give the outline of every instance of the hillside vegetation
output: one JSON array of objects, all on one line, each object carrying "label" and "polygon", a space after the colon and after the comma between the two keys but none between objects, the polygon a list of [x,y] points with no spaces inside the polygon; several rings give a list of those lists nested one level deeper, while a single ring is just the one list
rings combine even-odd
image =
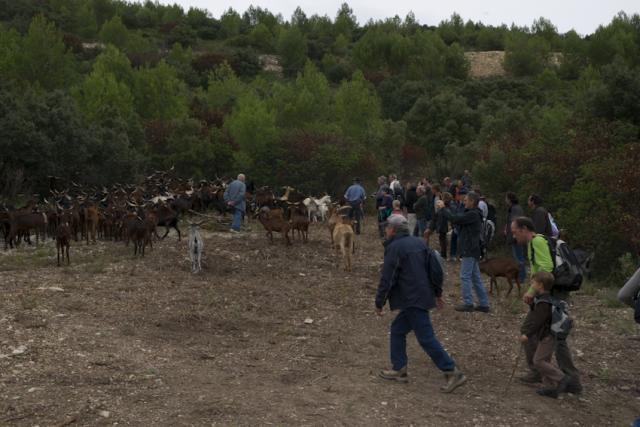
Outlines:
[{"label": "hillside vegetation", "polygon": [[[218,18],[200,9],[107,0],[0,1],[0,151],[0,194],[13,201],[18,193],[47,192],[48,175],[98,185],[136,180],[150,170],[175,166],[177,173],[196,178],[230,175],[244,170],[258,185],[294,184],[305,192],[342,191],[354,174],[369,180],[382,172],[396,171],[407,177],[457,175],[470,168],[478,184],[501,205],[504,192],[510,189],[522,196],[538,192],[575,244],[595,250],[600,271],[616,270],[619,256],[640,248],[640,205],[637,201],[640,154],[640,16],[621,13],[584,38],[572,31],[560,35],[552,23],[541,17],[529,27],[488,26],[455,16],[434,26],[421,24],[411,15],[361,24],[346,3],[333,16],[308,16],[298,8],[289,19],[253,6],[243,13],[230,9]],[[504,51],[504,75],[481,79],[471,78],[465,51]],[[265,54],[279,56],[283,74],[264,71],[258,57]],[[552,51],[562,56],[560,62],[550,60]]]}]

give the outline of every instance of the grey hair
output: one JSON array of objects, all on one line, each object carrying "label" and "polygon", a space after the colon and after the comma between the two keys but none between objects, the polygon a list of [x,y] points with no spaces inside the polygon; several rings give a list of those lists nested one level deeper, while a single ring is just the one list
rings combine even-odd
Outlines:
[{"label": "grey hair", "polygon": [[472,191],[468,193],[467,192],[466,197],[472,199],[474,204],[474,206],[478,206],[478,205],[480,198],[479,194],[473,191]]},{"label": "grey hair", "polygon": [[237,177],[238,180],[243,181],[244,181],[246,177],[245,176],[244,174],[240,173]]},{"label": "grey hair", "polygon": [[409,233],[409,227],[407,223],[402,223],[404,224],[394,225],[389,225],[397,232],[404,232]]}]

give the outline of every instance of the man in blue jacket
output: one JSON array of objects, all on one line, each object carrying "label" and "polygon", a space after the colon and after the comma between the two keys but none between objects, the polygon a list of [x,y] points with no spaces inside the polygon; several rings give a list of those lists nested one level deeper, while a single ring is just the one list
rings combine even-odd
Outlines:
[{"label": "man in blue jacket", "polygon": [[363,204],[366,198],[365,191],[361,184],[360,178],[355,177],[353,183],[346,191],[344,197],[351,207],[349,215],[350,220],[355,218],[355,234],[359,235],[361,230],[362,215],[363,209]]},{"label": "man in blue jacket", "polygon": [[245,174],[239,174],[235,180],[229,184],[224,193],[224,200],[229,207],[233,208],[233,220],[230,231],[233,232],[239,232],[240,230],[242,218],[246,208],[245,197],[246,188],[245,181]]},{"label": "man in blue jacket", "polygon": [[423,239],[409,235],[408,222],[403,215],[392,215],[387,220],[385,231],[386,238],[384,260],[380,282],[375,300],[376,312],[379,316],[383,316],[383,308],[388,299],[391,310],[401,310],[390,327],[390,353],[392,368],[388,370],[381,370],[378,375],[384,379],[404,382],[408,380],[407,371],[406,336],[412,329],[419,343],[440,370],[444,372],[446,383],[440,390],[448,394],[466,382],[466,378],[456,367],[455,363],[436,338],[430,319],[429,310],[435,307],[441,308],[444,304],[442,297],[443,271],[439,261],[433,251],[426,246]]}]

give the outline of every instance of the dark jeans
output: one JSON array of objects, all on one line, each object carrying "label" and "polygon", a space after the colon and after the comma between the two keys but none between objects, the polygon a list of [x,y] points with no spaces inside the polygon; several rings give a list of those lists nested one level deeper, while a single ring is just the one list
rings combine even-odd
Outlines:
[{"label": "dark jeans", "polygon": [[447,259],[447,234],[446,232],[442,233],[443,232],[439,233],[439,240],[441,251],[439,252],[443,255],[442,256],[443,259]]},{"label": "dark jeans", "polygon": [[418,219],[417,222],[418,234],[419,236],[417,237],[423,237],[424,233],[427,229],[429,225],[429,223],[427,219]]},{"label": "dark jeans", "polygon": [[450,251],[451,249],[450,255],[454,262],[457,256],[457,233],[455,229],[454,229],[451,234],[451,246]]},{"label": "dark jeans", "polygon": [[455,363],[437,339],[430,320],[429,311],[417,308],[406,308],[399,312],[399,313],[391,325],[390,336],[390,355],[393,368],[396,371],[401,369],[407,365],[408,360],[406,352],[406,335],[413,330],[419,344],[425,351],[440,370],[445,371],[454,371]]},{"label": "dark jeans", "polygon": [[525,255],[524,251],[524,247],[521,245],[516,243],[512,243],[511,248],[513,257],[517,260],[520,266],[519,276],[518,278],[520,283],[522,284],[526,283],[526,277],[527,271]]},{"label": "dark jeans", "polygon": [[[556,340],[555,355],[559,368],[566,374],[578,380],[580,375],[578,370],[575,366],[572,359],[571,352],[568,346],[566,338],[563,340]],[[538,341],[535,337],[530,339],[525,343],[524,348],[528,365],[531,370],[535,372],[534,363],[534,357]]]},{"label": "dark jeans", "polygon": [[360,234],[362,218],[362,213],[361,204],[360,200],[355,202],[349,202],[351,209],[349,213],[349,219],[355,219],[356,223],[354,228],[355,234]]}]

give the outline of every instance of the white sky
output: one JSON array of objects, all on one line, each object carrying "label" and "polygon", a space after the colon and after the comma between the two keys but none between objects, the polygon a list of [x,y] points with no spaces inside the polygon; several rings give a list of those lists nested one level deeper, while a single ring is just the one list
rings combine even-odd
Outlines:
[{"label": "white sky", "polygon": [[[470,19],[476,22],[480,21],[488,25],[515,24],[519,26],[530,26],[535,18],[544,17],[550,20],[561,33],[574,29],[582,35],[592,34],[600,24],[608,24],[619,11],[624,11],[630,16],[640,12],[640,2],[636,0],[531,0],[527,1],[513,0],[449,0],[443,1],[397,0],[393,1],[379,0],[352,0],[348,2],[361,26],[371,18],[375,20],[396,16],[404,18],[409,11],[413,11],[420,24],[436,25],[456,12],[466,21]],[[327,15],[333,18],[344,0],[326,0],[322,1],[300,0],[236,0],[229,2],[205,0],[160,0],[162,4],[178,3],[186,10],[192,6],[208,10],[217,19],[227,8],[232,7],[241,14],[252,4],[267,9],[275,14],[280,13],[287,21],[298,5],[309,16],[314,14]]]}]

